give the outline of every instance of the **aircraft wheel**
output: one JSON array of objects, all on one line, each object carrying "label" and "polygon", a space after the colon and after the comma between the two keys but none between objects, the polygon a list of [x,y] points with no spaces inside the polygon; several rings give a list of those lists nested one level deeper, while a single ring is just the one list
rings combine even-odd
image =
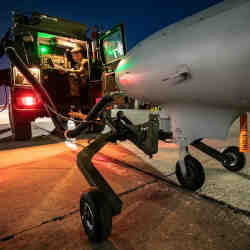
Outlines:
[{"label": "aircraft wheel", "polygon": [[222,154],[229,159],[229,160],[224,163],[223,166],[227,169],[233,172],[235,172],[239,171],[244,168],[246,161],[245,154],[239,151],[239,148],[234,146],[232,146],[227,148],[222,151]]},{"label": "aircraft wheel", "polygon": [[205,173],[203,168],[200,162],[196,159],[190,155],[187,155],[184,159],[185,164],[187,173],[186,172],[186,176],[184,176],[181,170],[180,164],[178,160],[176,166],[176,176],[178,180],[183,187],[192,191],[195,191],[201,188],[203,185],[205,181]]},{"label": "aircraft wheel", "polygon": [[100,242],[106,240],[110,236],[112,229],[112,209],[105,198],[103,193],[97,190],[91,190],[91,191],[82,195],[80,201],[80,210],[81,220],[86,233],[90,241],[95,242]]}]

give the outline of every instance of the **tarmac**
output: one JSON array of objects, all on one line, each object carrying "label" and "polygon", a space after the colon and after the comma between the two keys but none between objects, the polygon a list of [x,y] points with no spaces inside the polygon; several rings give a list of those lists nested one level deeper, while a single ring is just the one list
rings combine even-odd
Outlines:
[{"label": "tarmac", "polygon": [[[0,249],[112,249],[132,249],[187,250],[205,249],[250,250],[250,235],[249,168],[249,160],[246,168],[238,174],[232,173],[222,168],[219,163],[191,148],[191,154],[201,161],[206,170],[206,185],[198,192],[194,193],[186,191],[179,186],[174,175],[175,163],[178,158],[178,149],[175,144],[159,143],[160,152],[151,161],[129,143],[109,144],[98,153],[93,160],[95,165],[123,200],[123,210],[121,214],[113,218],[113,229],[109,240],[100,244],[94,244],[89,242],[81,224],[79,213],[79,199],[81,194],[87,191],[89,187],[76,165],[76,155],[80,147],[76,151],[65,146],[65,143],[48,134],[47,130],[51,130],[53,126],[49,120],[40,120],[32,125],[34,137],[30,142],[13,142],[9,131],[1,135],[0,144]],[[224,142],[208,140],[209,144],[219,148],[235,143],[237,146],[237,121],[233,127],[228,140]],[[3,114],[0,118],[0,130],[9,127]],[[140,115],[135,113],[136,118],[133,122],[142,121],[148,114]],[[77,141],[87,146],[87,139]]]}]

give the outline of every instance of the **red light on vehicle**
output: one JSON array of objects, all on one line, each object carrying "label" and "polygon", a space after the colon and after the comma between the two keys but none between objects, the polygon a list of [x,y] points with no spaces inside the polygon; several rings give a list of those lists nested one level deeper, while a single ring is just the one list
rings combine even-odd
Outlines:
[{"label": "red light on vehicle", "polygon": [[27,97],[22,97],[22,101],[23,105],[28,106],[32,106],[36,104],[35,99],[36,98],[29,96],[25,96]]},{"label": "red light on vehicle", "polygon": [[95,101],[96,104],[102,99],[100,98],[96,98]]},{"label": "red light on vehicle", "polygon": [[19,96],[21,97],[17,97],[16,102],[17,106],[21,108],[22,107],[32,107],[37,105],[38,104],[36,98],[33,96]]}]

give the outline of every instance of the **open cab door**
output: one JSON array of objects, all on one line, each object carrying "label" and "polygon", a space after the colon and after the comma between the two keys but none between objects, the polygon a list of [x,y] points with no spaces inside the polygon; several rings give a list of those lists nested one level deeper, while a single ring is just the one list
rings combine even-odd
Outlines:
[{"label": "open cab door", "polygon": [[108,65],[116,64],[116,66],[121,59],[121,58],[126,55],[127,51],[126,42],[125,38],[124,25],[122,24],[118,24],[120,25],[117,25],[100,36],[98,39],[100,51],[102,61],[105,66],[110,66]]},{"label": "open cab door", "polygon": [[118,90],[118,87],[115,81],[115,70],[118,64],[122,58],[126,55],[127,51],[126,41],[125,37],[124,26],[123,24],[119,24],[114,27],[101,35],[97,40],[100,54],[101,61],[105,68],[105,74],[103,88],[104,92],[109,92]]}]

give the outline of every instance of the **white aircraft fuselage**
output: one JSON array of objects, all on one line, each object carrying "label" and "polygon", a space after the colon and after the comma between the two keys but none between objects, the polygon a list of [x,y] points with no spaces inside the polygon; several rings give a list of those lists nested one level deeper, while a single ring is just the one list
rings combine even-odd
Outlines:
[{"label": "white aircraft fuselage", "polygon": [[203,138],[224,138],[233,122],[240,114],[250,110],[250,0],[228,0],[161,30],[143,41],[133,48],[119,64],[116,73],[116,79],[122,89],[135,98],[144,100],[164,106],[172,119],[172,125],[175,138],[183,141],[187,145],[195,140]]}]

